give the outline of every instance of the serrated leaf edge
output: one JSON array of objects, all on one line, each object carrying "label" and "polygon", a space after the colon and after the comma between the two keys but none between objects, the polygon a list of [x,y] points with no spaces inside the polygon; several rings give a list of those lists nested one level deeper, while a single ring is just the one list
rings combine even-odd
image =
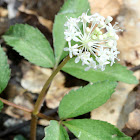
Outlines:
[{"label": "serrated leaf edge", "polygon": [[[130,140],[131,140],[131,137],[128,136],[123,133],[117,128],[113,125],[105,121],[98,120],[88,119],[74,119],[74,121],[79,120],[88,120],[100,122],[111,126],[112,127],[116,130],[120,132],[120,133],[124,135],[122,138],[130,138]],[[71,122],[69,121],[63,121],[62,123],[69,129],[65,124],[67,124],[73,127],[73,125],[72,125],[66,122]],[[76,128],[81,129],[79,128],[76,126],[74,126]],[[84,130],[85,131],[85,132],[89,134],[89,132],[88,132]],[[83,132],[83,129],[80,130],[82,130]],[[73,120],[72,119],[72,121],[73,121]],[[91,135],[92,134],[90,134],[90,135]]]},{"label": "serrated leaf edge", "polygon": [[8,76],[7,83],[4,88],[1,89],[0,93],[7,87],[9,79],[10,79],[11,70],[10,69],[8,62],[7,63],[8,57],[7,58],[6,54],[2,48],[0,44],[0,51],[2,52],[2,56],[5,57],[4,62],[6,65],[5,64],[4,69],[6,69],[8,75],[6,76]]},{"label": "serrated leaf edge", "polygon": [[[78,94],[78,93],[75,93],[77,91],[79,92],[80,90],[82,90],[91,86],[93,86],[93,85],[89,84],[86,86],[85,87],[81,87],[79,89],[75,90],[73,89],[73,90],[71,90],[70,92],[63,97],[63,99],[61,100],[60,104],[58,109],[58,113],[61,120],[63,120],[68,118],[71,118],[71,117],[62,117],[60,116],[59,112],[62,103],[62,100],[64,100],[67,96],[71,96],[70,94]],[[110,98],[111,96],[114,92],[115,91],[115,88],[117,86],[117,83],[115,81],[114,84],[111,83],[112,84],[112,88],[114,87],[114,89],[113,88],[110,96]],[[102,81],[102,82],[98,82],[94,84],[95,87],[96,87],[96,84],[99,84],[99,83],[105,83],[110,81]],[[66,116],[71,116],[73,113],[71,112],[71,113],[69,113],[69,115],[66,115]],[[84,104],[87,104],[87,102],[85,102],[82,104],[82,107]],[[78,110],[81,107],[78,107],[76,110]],[[101,104],[102,106],[108,99],[103,104]],[[99,106],[95,108],[94,109],[98,108]],[[92,101],[93,99],[91,99]],[[74,117],[76,117],[75,115]],[[98,95],[96,96],[97,97]],[[87,111],[90,112],[90,111]],[[79,93],[79,94],[81,94]],[[78,116],[80,116],[78,115]],[[86,113],[87,113],[87,112]],[[85,113],[84,113],[85,114]],[[81,114],[82,115],[82,114]]]}]

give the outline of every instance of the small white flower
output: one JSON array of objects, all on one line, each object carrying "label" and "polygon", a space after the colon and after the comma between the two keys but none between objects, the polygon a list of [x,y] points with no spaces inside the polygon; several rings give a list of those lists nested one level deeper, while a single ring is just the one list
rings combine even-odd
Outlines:
[{"label": "small white flower", "polygon": [[81,60],[83,55],[82,50],[79,50],[79,52],[75,60],[75,63],[77,63]]},{"label": "small white flower", "polygon": [[[109,64],[112,66],[115,61],[115,59],[120,60],[116,57],[119,53],[117,50],[117,41],[119,38],[117,34],[116,33],[121,30],[115,26],[119,23],[115,23],[112,27],[111,21],[114,19],[110,16],[109,16],[105,19],[104,17],[97,13],[94,14],[89,16],[87,13],[83,13],[82,15],[77,18],[69,18],[67,22],[66,22],[64,26],[66,27],[64,34],[65,34],[65,38],[68,42],[69,47],[63,49],[66,51],[69,51],[70,59],[74,56],[76,57],[75,59],[75,63],[77,63],[82,60],[82,65],[88,65],[85,69],[86,71],[92,68],[95,69],[99,68],[97,69],[105,70],[106,65]],[[75,45],[71,46],[71,42],[75,43]],[[82,25],[82,30],[80,27],[81,23]],[[92,56],[94,56],[95,60],[94,61]],[[102,31],[107,31],[105,32]]]},{"label": "small white flower", "polygon": [[64,48],[64,51],[69,51],[69,55],[71,59],[73,56],[73,55],[77,55],[79,50],[78,49],[78,45],[76,44],[73,46],[72,47],[69,41],[69,49],[68,47]]},{"label": "small white flower", "polygon": [[103,58],[104,60],[108,60],[109,58],[108,54],[107,54],[109,50],[107,49],[103,49],[103,47],[100,47],[98,51],[97,49],[98,55],[99,57],[96,58],[99,60],[98,58]]},{"label": "small white flower", "polygon": [[114,62],[115,64],[115,60],[116,58],[119,62],[119,58],[118,60],[117,55],[121,52],[117,51],[114,51],[112,48],[111,51],[108,51],[109,61],[110,59],[111,63],[110,65],[112,66]]},{"label": "small white flower", "polygon": [[97,67],[101,69],[103,72],[105,70],[105,66],[110,63],[106,58],[103,57],[105,56],[100,56],[102,57],[99,57],[96,59],[99,64]]},{"label": "small white flower", "polygon": [[[91,16],[88,16],[87,13],[83,13],[80,18],[81,18],[81,22],[86,23],[88,22],[89,24],[91,20]],[[87,10],[87,12],[88,12],[88,11]]]},{"label": "small white flower", "polygon": [[75,28],[73,27],[77,26],[79,25],[77,25],[80,20],[79,18],[74,18],[70,17],[66,23],[65,22],[64,26],[69,27]]},{"label": "small white flower", "polygon": [[95,69],[97,69],[96,62],[92,59],[94,58],[91,58],[89,64],[87,65],[89,66],[85,68],[85,71],[87,71],[92,68]]},{"label": "small white flower", "polygon": [[113,19],[111,16],[108,16],[105,21],[106,24],[110,23]]},{"label": "small white flower", "polygon": [[111,48],[113,45],[114,47],[114,40],[109,40],[106,45]]},{"label": "small white flower", "polygon": [[66,41],[70,41],[73,40],[77,42],[79,41],[78,36],[80,36],[81,33],[76,31],[74,29],[72,30],[67,30],[64,32]]},{"label": "small white flower", "polygon": [[116,49],[117,51],[117,41],[113,40],[108,40],[108,43],[107,41],[106,46],[110,48],[115,51]]},{"label": "small white flower", "polygon": [[103,35],[99,35],[99,40],[103,40],[104,39]]},{"label": "small white flower", "polygon": [[82,62],[82,66],[83,65],[87,64],[88,65],[91,58],[90,57],[90,52],[84,52],[81,57]]}]

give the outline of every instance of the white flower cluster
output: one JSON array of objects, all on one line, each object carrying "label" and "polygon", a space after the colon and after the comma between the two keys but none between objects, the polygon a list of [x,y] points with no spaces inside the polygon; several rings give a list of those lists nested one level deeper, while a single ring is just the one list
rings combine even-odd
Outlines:
[{"label": "white flower cluster", "polygon": [[119,60],[116,55],[120,53],[119,52],[116,47],[117,45],[117,41],[119,38],[116,32],[120,31],[120,29],[116,28],[116,22],[114,26],[110,23],[113,19],[110,15],[106,18],[97,13],[94,14],[89,16],[87,13],[83,13],[80,17],[76,18],[69,18],[67,22],[66,22],[64,26],[66,27],[64,34],[65,34],[65,38],[68,43],[69,47],[64,48],[64,51],[69,51],[69,54],[70,58],[76,56],[75,63],[77,63],[81,60],[82,61],[82,65],[87,65],[87,66],[84,71],[88,71],[91,68],[96,69],[100,69],[103,71],[105,70],[105,66],[108,64],[113,65],[114,62],[115,64],[115,59]]}]

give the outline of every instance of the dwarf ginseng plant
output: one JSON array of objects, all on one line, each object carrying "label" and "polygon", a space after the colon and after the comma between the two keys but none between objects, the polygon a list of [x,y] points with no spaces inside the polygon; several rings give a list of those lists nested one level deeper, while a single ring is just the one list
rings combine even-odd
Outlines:
[{"label": "dwarf ginseng plant", "polygon": [[[117,83],[116,81],[122,81],[130,84],[134,84],[138,82],[132,74],[132,72],[128,70],[123,66],[117,63],[119,51],[117,49],[117,40],[119,39],[117,32],[121,30],[116,27],[116,22],[114,26],[110,22],[114,19],[109,16],[106,18],[97,13],[90,15],[89,4],[87,0],[67,0],[57,15],[56,15],[53,27],[53,41],[54,53],[49,43],[44,36],[39,30],[28,25],[18,24],[10,27],[10,28],[3,37],[7,44],[33,64],[43,67],[54,69],[52,74],[44,85],[34,106],[34,110],[30,110],[13,104],[3,99],[0,102],[0,109],[2,109],[2,101],[7,104],[12,105],[25,111],[30,112],[32,117],[31,122],[30,140],[36,140],[36,132],[38,117],[44,118],[50,121],[50,126],[45,128],[45,136],[44,140],[69,140],[69,137],[64,127],[65,126],[80,140],[130,140],[131,138],[125,135],[112,125],[106,122],[88,119],[74,119],[74,117],[87,113],[105,103],[111,96],[115,90]],[[76,90],[71,90],[62,100],[59,106],[58,112],[60,120],[51,120],[51,118],[40,113],[41,106],[49,89],[51,83],[55,75],[61,70],[80,79],[87,80],[89,84]],[[5,54],[0,47],[0,92],[2,92],[6,86],[10,77],[10,73]],[[66,119],[72,119],[69,121]]]}]

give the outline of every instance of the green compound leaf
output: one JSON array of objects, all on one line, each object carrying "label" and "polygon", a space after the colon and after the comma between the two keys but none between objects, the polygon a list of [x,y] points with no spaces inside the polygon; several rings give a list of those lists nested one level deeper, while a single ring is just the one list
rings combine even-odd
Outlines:
[{"label": "green compound leaf", "polygon": [[63,6],[58,14],[58,15],[55,16],[55,19],[53,27],[53,38],[55,53],[56,64],[57,64],[69,53],[64,51],[64,47],[68,46],[67,45],[67,43],[65,39],[63,38],[65,38],[64,33],[64,29],[65,29],[64,25],[67,20],[67,16],[68,18],[71,17],[76,17],[80,16],[83,12],[87,12],[88,9],[90,9],[89,4],[87,0],[67,0]]},{"label": "green compound leaf", "polygon": [[82,66],[81,62],[77,63],[78,64],[74,63],[74,59],[76,58],[74,58],[69,61],[68,62],[62,69],[63,71],[80,79],[81,79],[92,82],[102,81],[106,80],[119,81],[124,82],[130,84],[137,84],[138,82],[138,81],[134,75],[133,77],[133,72],[129,70],[125,69],[127,68],[117,63],[113,64],[113,66],[107,65],[104,71],[99,70],[95,70],[91,69],[88,71],[86,71],[84,70],[86,66]]},{"label": "green compound leaf", "polygon": [[52,120],[51,122],[50,120],[50,126],[46,127],[45,130],[45,138],[42,140],[69,140],[69,137],[66,131],[62,126],[63,125],[61,125],[56,121]]},{"label": "green compound leaf", "polygon": [[105,81],[103,82],[96,83],[92,85],[90,85],[90,84],[82,88],[82,87],[77,90],[72,90],[66,95],[64,97],[60,103],[59,108],[59,117],[62,119],[64,119],[78,116],[86,113],[89,112],[94,109],[100,106],[106,102],[110,97],[114,91],[115,88],[117,84],[116,82]]},{"label": "green compound leaf", "polygon": [[7,58],[5,54],[5,53],[1,47],[0,45],[0,93],[5,89],[7,85],[10,78],[10,71],[9,66],[7,62]]},{"label": "green compound leaf", "polygon": [[0,99],[0,111],[1,111],[3,107],[3,103]]},{"label": "green compound leaf", "polygon": [[77,120],[79,119],[70,121],[63,122],[63,123],[79,140],[131,140],[131,138],[127,136],[121,132],[120,132],[118,128],[114,128],[116,127],[106,122],[96,120],[86,119],[81,119]]},{"label": "green compound leaf", "polygon": [[27,60],[34,64],[44,67],[53,67],[54,65],[54,58],[53,51],[49,43],[46,39],[44,35],[36,28],[33,27],[26,24],[25,25],[21,24],[17,24],[15,25],[10,27],[10,28],[3,37],[7,44],[13,47],[13,49],[20,53],[20,55],[24,56]]}]

